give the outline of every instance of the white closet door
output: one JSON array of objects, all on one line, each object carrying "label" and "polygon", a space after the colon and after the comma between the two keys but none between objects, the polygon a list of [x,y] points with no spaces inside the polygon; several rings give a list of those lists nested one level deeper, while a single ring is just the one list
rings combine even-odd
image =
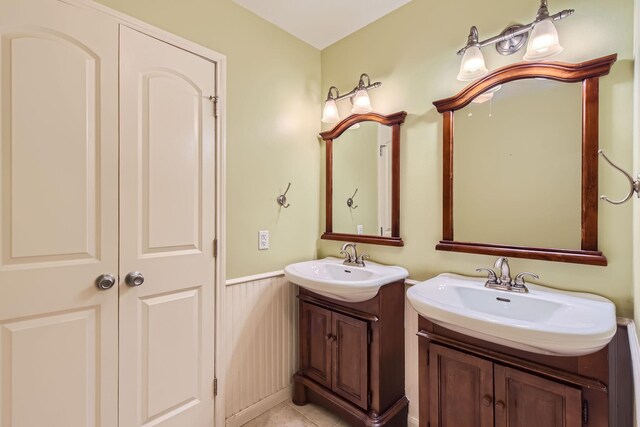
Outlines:
[{"label": "white closet door", "polygon": [[214,306],[214,261],[212,248],[215,222],[214,139],[214,105],[208,98],[215,93],[216,63],[123,26],[121,30],[120,115],[121,130],[120,161],[120,271],[122,279],[130,272],[139,271],[145,278],[141,286],[120,285],[120,427],[154,426],[197,427],[213,426]]},{"label": "white closet door", "polygon": [[118,28],[116,23],[100,14],[53,0],[0,0],[0,395],[0,427],[76,427],[117,425],[117,355],[118,289],[98,290],[93,281],[104,272],[117,276],[118,150]]}]

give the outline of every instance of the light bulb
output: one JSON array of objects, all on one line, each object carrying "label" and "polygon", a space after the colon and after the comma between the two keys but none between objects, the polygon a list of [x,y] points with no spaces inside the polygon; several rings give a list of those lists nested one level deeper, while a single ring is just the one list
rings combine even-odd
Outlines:
[{"label": "light bulb", "polygon": [[322,122],[331,124],[336,123],[340,120],[336,103],[335,99],[327,99],[323,111]]},{"label": "light bulb", "polygon": [[472,81],[484,76],[488,73],[482,52],[478,46],[471,46],[465,50],[462,60],[459,73],[457,79],[461,81]]},{"label": "light bulb", "polygon": [[353,104],[352,113],[357,114],[363,114],[368,113],[373,111],[370,100],[367,90],[363,88],[364,89],[358,89],[353,97]]},{"label": "light bulb", "polygon": [[529,61],[542,60],[550,58],[562,52],[563,49],[559,42],[558,33],[550,17],[535,24],[530,36],[527,48],[527,51],[523,58],[524,60]]}]

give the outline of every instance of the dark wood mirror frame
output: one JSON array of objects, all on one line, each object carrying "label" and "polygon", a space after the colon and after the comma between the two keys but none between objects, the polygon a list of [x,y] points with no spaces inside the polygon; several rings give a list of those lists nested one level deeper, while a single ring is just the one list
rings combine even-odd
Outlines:
[{"label": "dark wood mirror frame", "polygon": [[[326,147],[326,229],[321,239],[394,246],[405,246],[400,236],[400,126],[405,120],[407,113],[403,111],[388,115],[373,113],[352,115],[339,122],[333,129],[320,133],[321,138],[325,141]],[[391,161],[392,167],[391,174],[392,178],[391,193],[391,237],[340,233],[333,233],[333,140],[339,137],[352,125],[367,121],[372,121],[383,125],[392,127],[392,156]]]},{"label": "dark wood mirror frame", "polygon": [[[585,62],[574,64],[555,62],[521,62],[498,69],[468,86],[455,96],[434,102],[437,109],[443,116],[443,238],[436,247],[437,250],[503,256],[604,266],[607,266],[607,259],[598,249],[598,152],[599,112],[599,77],[607,75],[618,56],[614,54]],[[581,250],[574,250],[455,241],[454,236],[453,211],[453,165],[454,141],[454,112],[467,106],[474,98],[487,90],[510,81],[534,78],[543,78],[568,83],[582,82],[582,172],[581,215]]]}]

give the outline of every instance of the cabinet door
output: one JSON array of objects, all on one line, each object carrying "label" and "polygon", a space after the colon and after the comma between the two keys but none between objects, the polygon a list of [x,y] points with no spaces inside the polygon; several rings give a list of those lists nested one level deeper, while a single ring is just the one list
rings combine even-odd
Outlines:
[{"label": "cabinet door", "polygon": [[368,326],[367,322],[334,312],[332,316],[333,332],[335,339],[333,351],[333,385],[332,390],[337,394],[349,400],[364,409],[368,409]]},{"label": "cabinet door", "polygon": [[429,400],[430,426],[435,427],[493,427],[494,422],[493,405],[493,363],[489,361],[472,356],[437,345],[430,344],[430,358],[429,373],[430,381]]},{"label": "cabinet door", "polygon": [[300,333],[301,341],[301,370],[305,375],[328,388],[331,388],[331,342],[333,339],[331,319],[331,311],[314,305],[302,302],[301,305]]},{"label": "cabinet door", "polygon": [[495,376],[495,409],[496,427],[582,427],[581,411],[582,405],[581,391],[578,389],[496,364],[494,368]]}]

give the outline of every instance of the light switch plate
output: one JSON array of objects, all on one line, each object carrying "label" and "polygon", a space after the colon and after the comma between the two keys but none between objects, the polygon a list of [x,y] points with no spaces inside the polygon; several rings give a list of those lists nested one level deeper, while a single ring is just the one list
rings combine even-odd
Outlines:
[{"label": "light switch plate", "polygon": [[259,232],[259,236],[258,249],[261,250],[268,250],[269,248],[269,231],[267,230],[262,230],[260,231]]},{"label": "light switch plate", "polygon": [[362,224],[358,224],[357,227],[357,233],[358,235],[362,235],[364,233],[363,229],[363,225]]}]

